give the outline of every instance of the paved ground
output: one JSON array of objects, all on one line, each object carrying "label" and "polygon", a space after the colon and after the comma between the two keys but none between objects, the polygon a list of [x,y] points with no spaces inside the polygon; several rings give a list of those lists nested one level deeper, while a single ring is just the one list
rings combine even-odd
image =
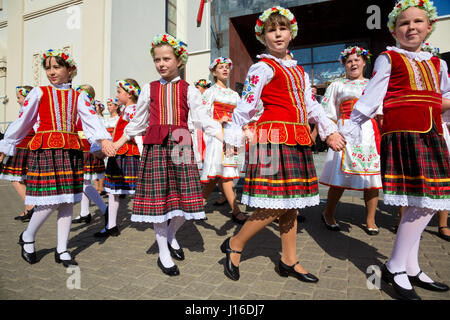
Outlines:
[{"label": "paved ground", "polygon": [[[327,188],[320,187],[322,205],[302,211],[307,220],[298,227],[297,248],[298,256],[305,267],[321,279],[316,285],[306,284],[292,278],[281,278],[275,271],[281,250],[277,223],[273,223],[250,241],[244,252],[240,266],[241,278],[238,282],[231,281],[223,275],[224,256],[219,248],[222,241],[239,230],[239,226],[230,221],[230,210],[228,206],[217,210],[211,205],[218,194],[213,194],[207,207],[207,221],[187,222],[178,233],[178,239],[185,251],[186,260],[178,263],[182,275],[172,278],[164,275],[157,266],[157,248],[154,232],[151,225],[130,223],[132,199],[127,198],[121,201],[118,220],[121,231],[121,237],[98,240],[93,237],[94,233],[101,229],[102,220],[96,207],[90,207],[96,217],[90,225],[72,225],[69,247],[79,264],[81,269],[70,271],[55,263],[53,253],[56,243],[56,214],[52,215],[38,234],[36,247],[39,262],[31,266],[22,260],[17,238],[27,225],[12,219],[22,210],[23,205],[10,184],[0,181],[0,299],[6,300],[35,299],[81,300],[104,299],[129,299],[136,300],[153,299],[220,300],[326,300],[330,299],[349,300],[391,300],[396,296],[391,287],[381,282],[381,290],[368,290],[366,269],[371,265],[381,266],[390,255],[395,236],[392,230],[397,218],[394,208],[387,207],[380,201],[377,216],[377,223],[382,232],[373,238],[364,232],[364,207],[361,193],[347,191],[337,209],[337,217],[343,231],[336,234],[325,229],[320,219],[326,198]],[[436,221],[434,217],[423,235],[420,252],[421,268],[437,281],[443,281],[450,285],[450,244],[437,236]],[[417,293],[424,299],[450,299],[450,292],[438,294],[418,288]],[[325,153],[315,155],[317,170],[320,174]],[[76,214],[80,208],[79,204],[75,206]]]}]

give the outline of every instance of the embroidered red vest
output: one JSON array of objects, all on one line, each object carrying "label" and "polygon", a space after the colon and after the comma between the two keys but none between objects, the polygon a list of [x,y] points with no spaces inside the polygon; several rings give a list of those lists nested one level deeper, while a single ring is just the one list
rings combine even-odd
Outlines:
[{"label": "embroidered red vest", "polygon": [[340,111],[340,119],[346,120],[349,119],[354,106],[358,100],[359,99],[350,99],[342,102],[339,107]]},{"label": "embroidered red vest", "polygon": [[[312,140],[308,123],[306,107],[304,99],[305,77],[303,68],[299,66],[288,68],[281,65],[277,62],[270,59],[263,58],[261,61],[267,64],[273,69],[274,75],[272,79],[264,88],[261,95],[261,99],[264,104],[264,111],[257,123],[257,135],[259,143],[268,143],[295,145],[312,145]],[[278,141],[276,138],[278,130]]]},{"label": "embroidered red vest", "polygon": [[20,143],[16,145],[16,148],[21,149],[27,149],[28,147],[29,142],[31,141],[35,134],[35,133],[34,129],[31,129],[27,135]]},{"label": "embroidered red vest", "polygon": [[43,93],[39,105],[39,111],[40,125],[35,135],[31,140],[28,146],[30,150],[45,149],[72,149],[81,150],[81,143],[76,129],[77,105],[79,93],[72,89],[64,90],[57,89],[51,86],[40,87]]},{"label": "embroidered red vest", "polygon": [[[139,149],[137,145],[134,140],[134,139],[131,140],[126,142],[117,152],[118,155],[135,156],[139,156],[140,154]],[[129,121],[123,119],[123,113],[124,111],[125,113],[126,108],[124,108],[123,112],[120,114],[118,121],[112,135],[113,137],[113,142],[115,142],[119,140],[122,136],[124,132],[125,127],[128,125]]]},{"label": "embroidered red vest", "polygon": [[155,81],[150,84],[150,108],[149,123],[144,140],[143,144],[163,144],[166,138],[176,130],[178,130],[173,136],[177,143],[181,143],[185,144],[192,143],[187,123],[188,119],[189,109],[187,102],[188,90],[189,85],[185,80],[181,80],[174,83],[168,83],[163,85],[160,81]]},{"label": "embroidered red vest", "polygon": [[382,134],[397,132],[410,132],[425,133],[431,131],[434,121],[438,133],[442,136],[442,97],[439,78],[440,62],[439,58],[433,57],[429,60],[420,62],[415,60],[409,60],[402,54],[392,51],[383,52],[391,59],[391,74],[387,91],[383,103],[383,111],[384,115],[383,119]]},{"label": "embroidered red vest", "polygon": [[214,102],[213,115],[213,119],[218,121],[224,117],[224,116],[228,116],[229,117],[231,122],[231,120],[233,112],[236,107],[237,106],[216,101]]}]

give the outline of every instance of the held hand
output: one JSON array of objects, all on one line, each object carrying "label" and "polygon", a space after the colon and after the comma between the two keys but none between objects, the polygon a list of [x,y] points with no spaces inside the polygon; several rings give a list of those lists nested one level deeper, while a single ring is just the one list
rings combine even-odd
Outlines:
[{"label": "held hand", "polygon": [[93,153],[94,157],[100,160],[103,160],[106,156],[103,152],[99,150],[100,151],[97,151]]},{"label": "held hand", "polygon": [[5,157],[5,154],[4,153],[0,153],[0,165],[2,163]]},{"label": "held hand", "polygon": [[106,156],[111,157],[115,156],[116,152],[116,151],[114,148],[112,141],[108,140],[102,140],[102,151]]},{"label": "held hand", "polygon": [[256,134],[251,131],[251,130],[244,126],[243,129],[243,133],[247,141],[249,142],[253,141],[255,135]]},{"label": "held hand", "polygon": [[218,121],[223,125],[225,123],[229,122],[231,120],[228,116],[224,116]]},{"label": "held hand", "polygon": [[329,147],[334,151],[340,151],[344,149],[346,142],[343,136],[338,132],[335,132],[333,133],[327,137],[326,142]]}]

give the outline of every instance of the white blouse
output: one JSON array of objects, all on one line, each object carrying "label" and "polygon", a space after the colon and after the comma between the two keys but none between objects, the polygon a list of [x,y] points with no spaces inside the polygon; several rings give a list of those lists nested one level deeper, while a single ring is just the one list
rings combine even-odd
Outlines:
[{"label": "white blouse", "polygon": [[[375,115],[379,105],[382,104],[388,88],[391,71],[391,64],[390,60],[386,55],[382,54],[376,59],[373,72],[373,75],[361,97],[355,105],[349,121],[348,120],[341,130],[347,141],[352,144],[359,144],[361,141],[361,134],[360,125]],[[450,81],[446,61],[440,60],[441,65],[439,75],[440,88],[443,98],[450,99]],[[422,51],[417,53],[394,47],[387,47],[387,50],[392,50],[396,52],[404,54],[407,58],[419,61],[429,60],[432,56],[431,53]]]},{"label": "white blouse", "polygon": [[[207,115],[206,108],[203,106],[201,94],[195,87],[189,85],[188,90],[187,101],[190,112],[189,112],[193,125],[204,130],[207,135],[216,136],[222,132],[222,128],[219,122],[216,121]],[[150,85],[147,84],[142,90],[138,100],[134,117],[127,126],[124,131],[124,136],[129,140],[138,135],[143,134],[148,126],[150,105],[151,99]],[[176,77],[170,82],[174,83],[182,79],[180,78],[181,77]],[[162,85],[169,83],[162,78],[159,80]]]},{"label": "white blouse", "polygon": [[[250,67],[247,75],[247,79],[244,84],[244,90],[236,108],[233,113],[232,123],[225,124],[225,131],[224,138],[225,142],[236,147],[242,146],[242,134],[241,127],[251,121],[253,117],[257,114],[260,101],[261,94],[264,88],[272,79],[274,75],[273,69],[265,63],[260,61]],[[322,140],[325,140],[329,135],[338,130],[336,124],[331,121],[327,116],[321,104],[317,102],[313,95],[308,74],[305,72],[305,82],[304,95],[308,121],[317,125],[319,134]],[[256,57],[260,59],[265,58],[274,60],[284,66],[289,68],[297,66],[297,60],[282,60],[268,54],[263,54]]]},{"label": "white blouse", "polygon": [[[12,157],[15,153],[15,147],[28,133],[38,122],[40,98],[44,95],[40,87],[34,87],[24,100],[28,103],[26,107],[21,109],[21,116],[10,125],[5,133],[4,139],[0,141],[0,152]],[[102,140],[112,140],[111,136],[107,131],[98,115],[89,112],[92,107],[86,94],[82,92],[79,96],[77,104],[77,109],[78,115],[81,119],[84,133],[90,144],[98,143]],[[61,85],[52,85],[55,89],[66,90],[71,88],[71,84],[63,84]]]}]

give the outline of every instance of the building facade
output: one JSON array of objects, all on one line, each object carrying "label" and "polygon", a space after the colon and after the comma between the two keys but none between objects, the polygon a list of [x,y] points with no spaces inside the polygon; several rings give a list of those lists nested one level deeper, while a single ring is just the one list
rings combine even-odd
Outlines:
[{"label": "building facade", "polygon": [[209,74],[208,68],[210,61],[210,4],[205,4],[203,20],[201,26],[197,27],[197,15],[201,0],[37,0],[0,0],[0,131],[4,131],[5,125],[17,118],[19,107],[16,102],[15,87],[19,85],[47,85],[48,81],[40,64],[40,54],[50,48],[56,49],[61,48],[72,54],[78,66],[78,74],[74,81],[74,85],[89,83],[95,88],[97,99],[102,101],[115,95],[115,83],[117,79],[131,78],[136,79],[141,86],[159,78],[154,66],[150,51],[152,37],[160,33],[169,32],[187,43],[190,56],[183,74],[186,81],[192,83],[200,78],[208,78]]}]

